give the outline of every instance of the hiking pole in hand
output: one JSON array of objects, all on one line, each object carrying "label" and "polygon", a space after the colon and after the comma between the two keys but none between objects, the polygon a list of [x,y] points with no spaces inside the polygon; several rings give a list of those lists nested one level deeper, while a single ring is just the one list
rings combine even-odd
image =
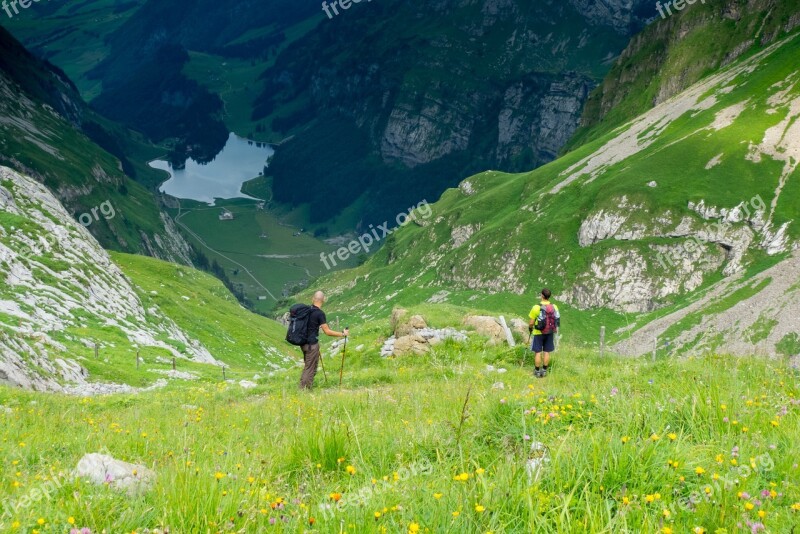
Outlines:
[{"label": "hiking pole in hand", "polygon": [[[344,364],[346,352],[347,342],[347,336],[345,336],[344,339],[344,345],[342,355],[342,359],[340,371],[340,377],[339,386],[340,388],[342,384],[343,372]],[[345,327],[345,330],[349,330],[349,327]]]},{"label": "hiking pole in hand", "polygon": [[529,338],[523,354],[522,365],[521,363],[521,368],[524,368],[526,359],[527,353],[530,350],[532,337],[532,330],[530,330],[529,333]]},{"label": "hiking pole in hand", "polygon": [[320,363],[323,373],[325,381],[326,385],[328,381],[327,376],[324,365],[324,355],[321,354],[319,359]]}]

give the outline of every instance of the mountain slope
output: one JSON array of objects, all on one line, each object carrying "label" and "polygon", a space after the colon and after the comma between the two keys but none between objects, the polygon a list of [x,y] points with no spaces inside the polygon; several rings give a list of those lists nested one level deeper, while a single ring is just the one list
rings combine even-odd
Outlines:
[{"label": "mountain slope", "polygon": [[709,0],[689,6],[678,15],[667,16],[663,22],[660,17],[640,34],[634,37],[602,83],[591,95],[584,110],[581,129],[568,145],[573,148],[599,136],[674,96],[710,73],[783,38],[800,24],[800,3],[796,0],[751,0],[747,1]]},{"label": "mountain slope", "polygon": [[[433,214],[391,236],[382,250],[360,269],[331,276],[321,284],[335,287],[335,293],[355,310],[382,307],[396,299],[423,301],[442,291],[454,293],[443,299],[461,299],[465,293],[489,294],[533,294],[542,286],[551,286],[559,297],[579,308],[599,308],[648,314],[629,324],[627,332],[684,305],[727,276],[748,277],[783,260],[788,252],[799,247],[800,183],[796,165],[800,159],[800,75],[796,69],[800,38],[797,33],[717,72],[635,120],[532,173],[511,175],[488,171],[468,179],[433,205]],[[779,311],[789,303],[767,309],[766,352],[775,353],[778,341],[769,334],[791,330],[792,322]],[[744,299],[763,290],[766,283],[732,298]],[[724,351],[730,339],[721,338],[713,346]],[[626,323],[609,316],[610,327],[623,327]]]},{"label": "mountain slope", "polygon": [[[285,49],[264,76],[267,85],[254,110],[254,118],[268,118],[273,130],[295,135],[277,151],[271,166],[276,200],[297,204],[311,203],[313,222],[325,221],[357,205],[358,215],[353,222],[365,225],[384,220],[424,198],[434,199],[464,176],[486,168],[526,170],[551,161],[572,135],[588,92],[604,75],[608,65],[642,24],[652,5],[641,1],[537,2],[483,0],[447,2],[427,1],[414,3],[395,1],[368,4],[320,24],[316,30]],[[299,178],[311,186],[301,192],[293,185]]]},{"label": "mountain slope", "polygon": [[[0,48],[2,55],[0,62],[0,162],[36,178],[50,188],[76,218],[80,217],[93,234],[107,247],[130,252],[142,253],[185,263],[191,262],[189,248],[170,220],[161,214],[153,194],[125,174],[135,174],[136,169],[126,158],[106,121],[88,110],[71,82],[57,69],[27,52],[8,32],[0,27]],[[90,135],[116,154],[111,154],[89,138]],[[105,210],[102,215],[98,209],[105,204]]]},{"label": "mountain slope", "polygon": [[[49,23],[38,34],[25,26],[26,39],[70,68],[100,78],[104,91],[92,101],[105,114],[147,132],[152,138],[179,137],[175,157],[184,157],[184,143],[195,144],[193,153],[210,158],[221,141],[220,120],[242,135],[275,142],[285,140],[272,163],[276,200],[294,205],[310,203],[313,222],[322,223],[344,214],[333,226],[349,228],[383,220],[422,198],[434,199],[464,176],[489,167],[520,171],[551,161],[575,131],[585,99],[629,40],[655,12],[647,0],[582,0],[533,2],[508,0],[402,2],[398,0],[365,3],[330,21],[318,5],[281,1],[198,2],[150,0],[134,11],[124,10],[125,21],[106,41],[96,44],[102,62],[87,72],[83,56],[56,48],[65,42]],[[91,1],[57,13],[58,18],[79,19],[98,7]],[[224,98],[222,118],[219,103],[199,89],[195,82]],[[296,180],[307,182],[309,193],[296,193]]]},{"label": "mountain slope", "polygon": [[[2,166],[0,176],[0,283],[0,382],[27,388],[54,390],[101,379],[140,385],[148,384],[163,371],[168,371],[170,358],[181,358],[180,368],[199,375],[216,374],[219,364],[243,370],[261,370],[286,366],[281,339],[282,329],[275,323],[246,312],[216,280],[191,269],[146,258],[117,257],[133,277],[133,283],[83,227],[73,219],[47,189],[38,182]],[[135,365],[136,350],[140,350],[146,363],[141,370]]]}]

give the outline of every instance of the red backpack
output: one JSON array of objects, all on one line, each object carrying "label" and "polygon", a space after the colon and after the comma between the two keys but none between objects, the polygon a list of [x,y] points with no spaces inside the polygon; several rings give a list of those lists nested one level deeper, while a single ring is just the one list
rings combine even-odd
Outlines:
[{"label": "red backpack", "polygon": [[542,334],[548,334],[557,332],[558,328],[558,323],[555,308],[553,304],[541,305],[539,317],[537,318],[536,327]]}]

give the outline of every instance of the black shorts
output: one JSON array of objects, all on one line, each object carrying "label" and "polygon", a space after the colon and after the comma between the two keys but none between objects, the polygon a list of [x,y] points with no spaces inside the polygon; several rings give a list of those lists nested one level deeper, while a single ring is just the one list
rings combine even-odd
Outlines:
[{"label": "black shorts", "polygon": [[551,333],[549,334],[542,334],[533,336],[531,350],[536,353],[545,352],[550,353],[555,351],[555,333]]}]

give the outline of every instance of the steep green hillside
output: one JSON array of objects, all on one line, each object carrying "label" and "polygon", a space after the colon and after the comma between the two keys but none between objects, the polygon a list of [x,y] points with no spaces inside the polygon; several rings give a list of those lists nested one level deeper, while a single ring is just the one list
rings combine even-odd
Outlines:
[{"label": "steep green hillside", "polygon": [[188,263],[190,259],[188,247],[169,221],[161,215],[153,193],[131,178],[135,176],[146,184],[152,181],[154,172],[143,165],[132,163],[125,154],[147,155],[148,147],[134,137],[123,139],[131,134],[88,110],[73,85],[58,69],[27,52],[4,28],[0,29],[0,162],[35,177],[53,191],[75,218],[81,218],[91,233],[106,246],[113,249],[145,254]]},{"label": "steep green hillside", "polygon": [[114,253],[112,259],[133,282],[145,307],[155,306],[171,319],[188,335],[203,344],[215,357],[233,368],[233,372],[254,370],[262,372],[282,368],[291,363],[286,357],[293,356],[297,359],[298,352],[285,343],[286,328],[276,322],[250,312],[241,306],[231,293],[214,277],[191,268],[161,261],[153,258]]},{"label": "steep green hillside", "polygon": [[90,80],[85,74],[97,65],[108,53],[107,41],[141,6],[141,2],[109,0],[85,0],[79,4],[73,3],[45,2],[32,3],[30,7],[11,19],[5,19],[2,24],[38,56],[60,66],[70,79],[74,81],[85,99],[89,101],[102,91],[102,84],[97,80]]},{"label": "steep green hillside", "polygon": [[[522,307],[518,295],[526,295],[528,303],[542,286],[551,286],[560,299],[580,308],[600,308],[600,321],[614,327],[633,326],[608,311],[651,313],[650,319],[679,308],[724,277],[749,276],[778,262],[797,246],[800,230],[794,222],[800,214],[799,146],[800,78],[796,69],[800,38],[796,33],[753,56],[729,66],[644,115],[547,166],[527,174],[511,175],[488,171],[465,180],[458,189],[448,190],[434,206],[431,219],[421,219],[388,238],[380,252],[362,267],[325,278],[318,285],[329,288],[353,314],[385,314],[395,303],[420,304],[442,291],[451,292],[435,299],[478,307],[490,307],[509,313]],[[773,305],[763,312],[781,325],[773,328],[775,334],[792,328],[792,317]],[[777,340],[767,331],[766,352],[774,352]]]},{"label": "steep green hillside", "polygon": [[656,21],[633,39],[617,61],[604,81],[591,95],[584,110],[581,129],[568,146],[574,148],[605,133],[647,111],[685,89],[705,76],[742,57],[746,57],[783,38],[800,24],[800,3],[796,0],[783,0],[779,2],[768,0],[708,0],[688,7],[682,12],[672,9],[673,16],[657,17]]},{"label": "steep green hillside", "polygon": [[[0,312],[0,383],[29,389],[65,391],[79,394],[131,390],[131,386],[161,386],[164,379],[187,380],[221,376],[223,365],[231,377],[250,378],[257,373],[264,374],[292,366],[291,352],[283,340],[286,331],[273,321],[250,313],[213,277],[182,266],[150,258],[115,254],[113,260],[43,185],[8,168],[0,168]],[[176,364],[178,373],[171,372]]]}]

